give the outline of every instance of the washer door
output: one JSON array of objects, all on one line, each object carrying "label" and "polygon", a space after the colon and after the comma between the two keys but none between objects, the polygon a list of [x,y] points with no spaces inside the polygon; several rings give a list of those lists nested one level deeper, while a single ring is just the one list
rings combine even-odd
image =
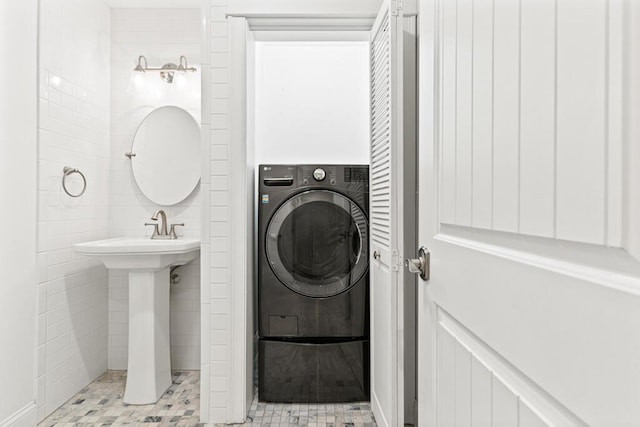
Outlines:
[{"label": "washer door", "polygon": [[368,265],[368,225],[366,217],[357,204],[341,194],[326,190],[312,190],[295,195],[287,201],[276,211],[269,224],[266,235],[266,254],[271,268],[282,283],[295,292],[310,297],[330,297],[345,291],[357,283],[366,272]]}]

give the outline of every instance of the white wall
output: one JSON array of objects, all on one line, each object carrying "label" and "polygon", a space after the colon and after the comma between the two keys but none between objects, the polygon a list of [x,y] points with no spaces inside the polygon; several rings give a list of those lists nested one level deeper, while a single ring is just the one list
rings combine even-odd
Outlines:
[{"label": "white wall", "polygon": [[209,332],[202,335],[201,364],[201,420],[222,423],[229,421],[228,410],[232,403],[229,391],[231,338],[230,331],[230,278],[229,255],[231,219],[229,213],[230,194],[229,190],[229,109],[230,63],[228,25],[226,16],[227,0],[203,0],[204,34],[202,46],[203,99],[202,108],[203,156],[203,173],[201,186],[203,209],[201,259],[202,266],[201,319],[202,329]]},{"label": "white wall", "polygon": [[[626,231],[623,235],[623,247],[636,259],[640,260],[640,214],[640,146],[637,142],[640,137],[640,121],[633,119],[640,116],[640,81],[637,77],[640,72],[640,56],[637,49],[632,49],[633,53],[624,64],[625,69],[623,74],[626,94],[625,101],[625,145],[624,149],[625,167],[625,191],[626,195],[624,206],[624,215],[623,220]],[[640,2],[626,2],[625,16],[629,23],[625,35],[627,46],[640,46],[640,26],[634,23],[640,22]]]},{"label": "white wall", "polygon": [[[162,207],[150,201],[142,194],[133,178],[130,160],[123,155],[130,151],[134,135],[140,122],[154,109],[163,105],[176,105],[189,111],[199,124],[201,115],[200,72],[178,75],[172,86],[161,80],[158,73],[132,74],[139,56],[144,54],[151,68],[170,62],[178,64],[180,55],[186,55],[189,65],[199,67],[201,55],[200,9],[127,9],[111,10],[111,139],[109,233],[110,237],[127,236],[150,237],[152,229],[144,226],[156,209],[162,208],[166,212],[169,223],[185,223],[185,227],[177,228],[178,236],[200,237],[201,217],[200,192],[197,188],[186,200],[174,206]],[[171,353],[173,369],[200,369],[200,264],[195,261],[176,270],[182,281],[171,286]],[[128,278],[126,272],[109,271],[109,369],[126,369],[128,345]]]},{"label": "white wall", "polygon": [[0,86],[0,201],[3,207],[0,211],[0,222],[3,226],[3,242],[0,246],[0,268],[4,273],[4,278],[0,283],[0,340],[2,347],[0,354],[0,382],[4,385],[0,390],[0,425],[34,425],[36,420],[34,377],[34,364],[36,277],[36,202],[37,170],[37,2],[1,2],[0,7],[0,57],[11,59],[20,65],[20,73],[8,66],[0,68],[0,79],[6,83]]},{"label": "white wall", "polygon": [[[38,419],[42,419],[107,369],[107,273],[100,261],[75,254],[71,247],[73,243],[108,237],[109,185],[109,96],[110,10],[102,1],[43,0],[41,4],[40,65],[40,99],[38,170],[39,174],[38,241],[38,278],[37,391]],[[64,193],[61,185],[62,171],[65,165],[80,169],[87,178],[87,191],[82,197],[72,198]],[[71,188],[78,184],[77,175],[68,179]]]},{"label": "white wall", "polygon": [[338,163],[369,164],[369,61],[368,42],[338,42],[319,41],[315,42],[255,42],[255,163]]},{"label": "white wall", "polygon": [[[112,274],[111,281],[99,260],[77,256],[70,247],[73,243],[122,235],[148,235],[143,224],[157,208],[140,193],[131,177],[130,166],[122,153],[129,151],[133,134],[140,120],[157,105],[171,104],[183,106],[200,119],[199,75],[189,77],[190,91],[156,92],[162,86],[153,84],[151,93],[130,85],[129,78],[138,55],[145,54],[151,63],[177,62],[179,55],[186,55],[193,66],[200,61],[200,11],[178,9],[113,11],[103,1],[43,0],[41,4],[40,91],[40,146],[38,155],[39,191],[37,262],[38,297],[37,348],[37,393],[38,419],[42,419],[105,370],[126,368],[127,312],[126,276]],[[182,282],[172,287],[172,357],[176,369],[198,369],[200,347],[199,266],[197,262],[181,270]],[[186,222],[184,236],[199,236],[201,210],[197,191],[184,202],[166,210],[172,222]],[[61,185],[62,168],[67,165],[79,168],[87,176],[87,192],[76,200],[63,193]],[[76,177],[71,177],[70,186],[78,185]]]}]

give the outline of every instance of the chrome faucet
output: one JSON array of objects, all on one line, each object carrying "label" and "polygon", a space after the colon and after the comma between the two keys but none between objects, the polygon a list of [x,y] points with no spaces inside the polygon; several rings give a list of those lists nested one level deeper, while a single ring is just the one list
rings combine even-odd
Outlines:
[{"label": "chrome faucet", "polygon": [[175,226],[184,226],[184,223],[172,224],[168,233],[167,228],[167,220],[166,213],[162,210],[157,210],[151,217],[152,220],[157,221],[159,214],[161,221],[159,225],[157,222],[149,223],[145,223],[145,227],[149,225],[154,226],[154,231],[150,239],[179,239],[175,231]]},{"label": "chrome faucet", "polygon": [[161,225],[159,233],[158,232],[159,236],[168,236],[167,227],[167,220],[166,213],[162,210],[158,210],[152,215],[151,219],[155,221],[156,220],[158,220],[158,215],[160,215],[161,219]]}]

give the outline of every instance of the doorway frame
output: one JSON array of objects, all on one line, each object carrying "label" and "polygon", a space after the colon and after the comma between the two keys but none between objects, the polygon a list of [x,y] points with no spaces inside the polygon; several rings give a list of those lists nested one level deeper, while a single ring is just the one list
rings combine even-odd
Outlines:
[{"label": "doorway frame", "polygon": [[[254,40],[274,40],[267,35],[278,34],[278,41],[291,41],[300,40],[300,33],[309,36],[308,40],[337,41],[352,41],[353,34],[364,31],[369,32],[375,20],[379,7],[379,0],[360,0],[346,3],[341,0],[323,0],[303,3],[284,0],[240,0],[228,6],[227,10],[230,82],[229,87],[228,110],[229,114],[228,189],[230,194],[244,194],[245,197],[230,197],[229,212],[231,222],[228,265],[230,269],[229,316],[229,368],[227,388],[228,402],[226,422],[244,422],[253,398],[254,320],[253,306],[254,272],[254,203],[253,139],[251,133],[247,131],[252,119],[248,109],[251,101],[250,78],[251,65],[249,56]],[[417,15],[417,2],[410,0],[404,4],[405,14]],[[202,412],[204,421],[211,421],[208,408]],[[207,387],[203,384],[203,394],[208,394]],[[209,345],[205,337],[202,345]],[[203,329],[203,336],[209,332]],[[212,361],[215,355],[209,355]]]},{"label": "doorway frame", "polygon": [[332,4],[297,6],[277,1],[282,7],[273,6],[268,2],[238,2],[235,10],[231,5],[227,13],[229,40],[230,95],[229,100],[230,126],[229,134],[230,140],[229,159],[230,163],[229,189],[232,194],[244,194],[248,197],[231,198],[229,215],[232,220],[229,264],[231,272],[230,315],[230,336],[247,338],[230,340],[230,367],[228,389],[229,396],[228,421],[244,422],[253,398],[254,323],[253,318],[254,260],[253,235],[254,231],[253,204],[254,196],[253,139],[247,130],[251,119],[248,109],[250,105],[249,74],[252,68],[248,58],[256,34],[279,34],[279,40],[300,40],[295,36],[301,32],[317,40],[330,40],[325,36],[332,34],[334,40],[347,40],[348,34],[370,30],[378,9],[377,2],[361,2],[357,8]]},{"label": "doorway frame", "polygon": [[254,228],[254,178],[253,139],[248,129],[252,119],[249,110],[251,93],[247,89],[250,82],[251,65],[248,58],[256,34],[263,31],[267,34],[279,33],[279,40],[299,40],[291,28],[304,29],[306,35],[316,40],[346,40],[350,33],[362,32],[368,18],[325,19],[321,17],[310,22],[308,17],[283,19],[265,18],[251,18],[244,16],[229,16],[230,54],[230,68],[231,76],[229,108],[230,114],[230,172],[229,187],[232,194],[245,194],[249,197],[231,197],[230,217],[237,220],[232,222],[231,233],[234,237],[231,242],[230,261],[232,286],[230,296],[230,335],[234,337],[244,336],[247,340],[237,339],[231,341],[230,375],[229,390],[230,398],[229,418],[239,422],[245,419],[253,397],[254,324],[253,320],[254,258],[253,238]]}]

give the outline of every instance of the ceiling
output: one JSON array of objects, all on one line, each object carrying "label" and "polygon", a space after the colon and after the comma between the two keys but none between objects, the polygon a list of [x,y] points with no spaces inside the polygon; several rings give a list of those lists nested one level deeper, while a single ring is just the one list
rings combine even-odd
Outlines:
[{"label": "ceiling", "polygon": [[111,8],[200,8],[202,4],[201,0],[104,0]]}]

